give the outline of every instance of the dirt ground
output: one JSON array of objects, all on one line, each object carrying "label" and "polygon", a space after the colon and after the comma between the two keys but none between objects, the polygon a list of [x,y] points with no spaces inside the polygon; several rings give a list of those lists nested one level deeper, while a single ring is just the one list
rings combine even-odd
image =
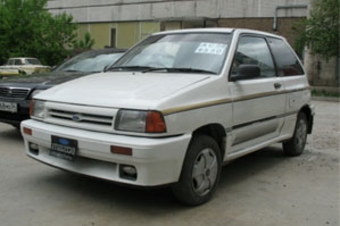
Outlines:
[{"label": "dirt ground", "polygon": [[206,204],[195,208],[188,208],[177,203],[168,189],[144,190],[125,187],[99,180],[73,175],[44,165],[29,158],[24,154],[22,138],[19,132],[14,128],[5,124],[0,124],[0,226],[34,226],[38,225],[55,226],[67,225],[78,226],[131,225],[149,225],[204,226],[208,225],[239,226],[339,226],[339,199],[340,189],[339,168],[340,102],[313,101],[316,111],[314,131],[308,138],[308,143],[304,154],[299,157],[288,158],[283,155],[281,145],[275,145],[237,160],[224,167],[218,190],[213,200]]}]

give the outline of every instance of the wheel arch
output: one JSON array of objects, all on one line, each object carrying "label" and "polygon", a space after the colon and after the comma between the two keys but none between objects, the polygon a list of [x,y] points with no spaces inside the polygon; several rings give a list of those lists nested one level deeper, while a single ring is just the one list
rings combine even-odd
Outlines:
[{"label": "wheel arch", "polygon": [[311,106],[306,105],[304,106],[303,106],[299,112],[300,113],[304,113],[306,115],[307,121],[308,130],[308,134],[311,134],[313,129],[314,120],[314,116],[311,108],[309,107]]},{"label": "wheel arch", "polygon": [[221,157],[223,160],[225,153],[226,134],[226,132],[223,126],[219,124],[215,123],[217,124],[211,124],[205,125],[196,129],[193,133],[193,136],[191,137],[195,137],[197,135],[206,135],[214,139],[218,145],[220,149],[221,153]]}]

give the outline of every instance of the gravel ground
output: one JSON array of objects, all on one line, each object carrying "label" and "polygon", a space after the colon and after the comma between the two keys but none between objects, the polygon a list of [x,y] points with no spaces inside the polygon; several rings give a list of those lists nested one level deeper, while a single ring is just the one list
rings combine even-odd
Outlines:
[{"label": "gravel ground", "polygon": [[74,175],[44,165],[29,158],[24,154],[22,138],[17,130],[5,124],[0,124],[0,184],[0,226],[70,225],[85,226],[126,225],[177,225],[204,226],[208,225],[249,226],[259,225],[264,226],[339,226],[339,145],[339,139],[340,131],[339,126],[340,102],[313,101],[316,111],[314,131],[308,138],[308,142],[305,153],[299,157],[293,158],[288,158],[284,156],[280,145],[275,145],[239,159],[224,167],[218,190],[213,200],[207,204],[194,208],[185,207],[176,202],[168,188],[145,190],[129,188],[94,179]]}]

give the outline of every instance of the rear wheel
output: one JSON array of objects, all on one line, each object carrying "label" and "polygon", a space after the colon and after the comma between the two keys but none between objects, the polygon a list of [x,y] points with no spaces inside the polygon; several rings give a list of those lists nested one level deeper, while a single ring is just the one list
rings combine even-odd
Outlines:
[{"label": "rear wheel", "polygon": [[202,204],[210,200],[215,191],[220,177],[221,169],[221,155],[220,150],[216,142],[210,136],[201,135],[193,138],[189,146],[185,160],[182,169],[180,180],[172,188],[175,197],[182,203],[193,206]]},{"label": "rear wheel", "polygon": [[301,111],[298,115],[294,133],[293,137],[283,143],[283,147],[284,153],[288,156],[297,156],[301,155],[304,150],[306,144],[307,136],[307,132],[308,128],[306,115],[302,112]]}]

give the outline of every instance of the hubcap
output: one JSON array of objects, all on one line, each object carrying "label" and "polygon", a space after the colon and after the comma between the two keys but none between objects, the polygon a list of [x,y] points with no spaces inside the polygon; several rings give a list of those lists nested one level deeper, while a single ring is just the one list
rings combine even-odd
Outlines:
[{"label": "hubcap", "polygon": [[217,159],[216,155],[212,149],[206,148],[208,149],[203,149],[198,155],[195,161],[192,174],[192,185],[194,190],[197,195],[202,196],[203,196],[210,192],[210,191],[213,187],[216,181],[218,168]]}]

